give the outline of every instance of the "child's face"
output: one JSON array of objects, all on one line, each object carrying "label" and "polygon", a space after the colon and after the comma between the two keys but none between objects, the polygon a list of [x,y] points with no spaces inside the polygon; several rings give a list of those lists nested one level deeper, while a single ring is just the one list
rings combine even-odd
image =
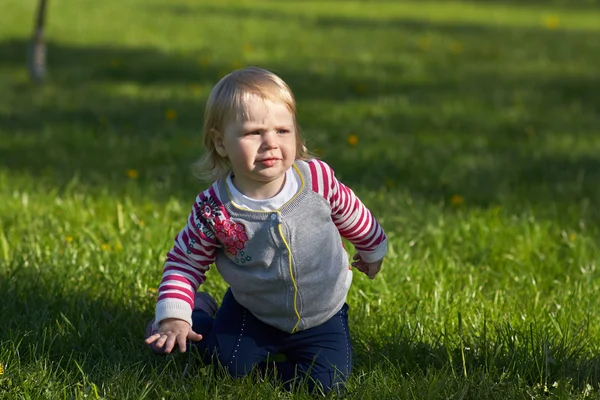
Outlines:
[{"label": "child's face", "polygon": [[296,134],[293,114],[288,110],[285,104],[272,102],[250,94],[245,101],[247,115],[237,121],[232,117],[226,123],[223,131],[215,141],[217,152],[223,157],[228,157],[234,176],[234,185],[245,195],[255,198],[268,198],[277,194],[284,182],[286,172],[294,162],[296,154]]}]

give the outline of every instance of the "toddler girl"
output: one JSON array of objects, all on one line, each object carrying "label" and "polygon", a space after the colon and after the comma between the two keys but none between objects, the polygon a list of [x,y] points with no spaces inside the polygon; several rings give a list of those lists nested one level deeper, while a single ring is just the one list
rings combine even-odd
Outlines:
[{"label": "toddler girl", "polygon": [[[309,156],[298,129],[295,99],[288,85],[274,73],[252,66],[227,75],[213,89],[207,103],[203,130],[206,153],[198,164],[204,178],[215,183],[197,196],[185,227],[178,234],[165,262],[154,319],[148,327],[146,342],[157,352],[170,353],[176,345],[185,353],[187,340],[195,341],[197,346],[215,359],[234,377],[244,376],[255,366],[265,366],[268,355],[283,354],[288,360],[276,363],[277,375],[290,386],[298,378],[306,378],[311,389],[318,385],[325,392],[344,384],[351,372],[352,356],[346,298],[353,276],[341,237],[348,239],[357,250],[352,265],[373,279],[379,271],[387,250],[386,237],[381,226],[351,190],[336,179],[333,170],[325,163]],[[213,263],[229,286],[219,308],[210,296],[196,290],[206,279],[205,274]]]}]

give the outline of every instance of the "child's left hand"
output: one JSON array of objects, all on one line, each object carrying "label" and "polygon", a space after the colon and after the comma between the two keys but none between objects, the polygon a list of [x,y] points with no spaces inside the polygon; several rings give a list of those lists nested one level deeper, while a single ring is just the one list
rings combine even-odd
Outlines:
[{"label": "child's left hand", "polygon": [[376,274],[380,271],[383,259],[370,263],[363,260],[359,253],[356,253],[353,257],[353,261],[351,265],[367,275],[372,281],[374,279]]}]

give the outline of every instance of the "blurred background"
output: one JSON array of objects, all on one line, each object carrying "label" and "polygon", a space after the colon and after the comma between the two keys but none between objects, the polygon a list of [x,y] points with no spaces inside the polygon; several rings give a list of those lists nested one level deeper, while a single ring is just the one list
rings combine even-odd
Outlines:
[{"label": "blurred background", "polygon": [[298,99],[300,122],[310,148],[334,166],[345,181],[370,189],[406,190],[424,200],[490,205],[509,197],[532,201],[598,199],[598,191],[600,138],[599,129],[600,7],[598,1],[443,1],[225,1],[179,0],[166,3],[152,0],[106,1],[47,0],[45,14],[46,73],[40,86],[33,83],[27,68],[39,1],[6,0],[0,31],[0,168],[12,174],[32,176],[47,185],[66,185],[76,175],[79,183],[93,187],[100,185],[116,191],[133,180],[157,195],[167,193],[191,197],[200,186],[189,172],[189,165],[202,153],[200,133],[204,103],[213,85],[229,71],[253,64],[273,70],[289,83]]}]

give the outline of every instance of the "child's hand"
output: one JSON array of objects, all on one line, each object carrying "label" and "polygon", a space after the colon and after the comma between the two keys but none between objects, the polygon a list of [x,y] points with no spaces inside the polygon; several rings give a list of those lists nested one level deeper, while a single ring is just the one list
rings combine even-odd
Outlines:
[{"label": "child's hand", "polygon": [[368,275],[371,280],[373,280],[376,274],[380,271],[383,259],[370,263],[363,260],[359,253],[356,253],[353,257],[354,263],[353,261],[351,265],[367,275]]},{"label": "child's hand", "polygon": [[158,332],[148,337],[145,341],[147,345],[152,345],[156,348],[162,349],[166,353],[170,353],[176,345],[177,343],[181,352],[186,352],[186,339],[197,341],[202,340],[202,335],[198,334],[192,330],[191,326],[185,321],[178,319],[171,318],[161,321]]}]

